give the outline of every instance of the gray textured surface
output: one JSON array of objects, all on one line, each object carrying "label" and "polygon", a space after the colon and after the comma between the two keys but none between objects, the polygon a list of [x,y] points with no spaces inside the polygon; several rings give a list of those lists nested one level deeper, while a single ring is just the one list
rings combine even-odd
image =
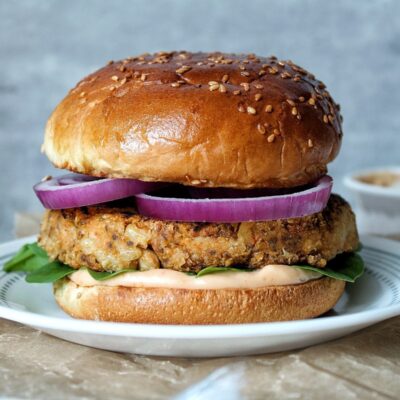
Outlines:
[{"label": "gray textured surface", "polygon": [[309,69],[325,82],[334,97],[343,106],[345,138],[341,154],[331,167],[330,171],[336,179],[338,191],[342,191],[341,177],[348,171],[368,166],[400,163],[400,2],[388,1],[259,1],[123,1],[13,1],[0,0],[0,206],[0,241],[11,238],[13,213],[17,211],[37,211],[41,208],[30,187],[42,176],[54,173],[47,160],[39,152],[45,122],[53,107],[80,78],[110,60],[147,51],[176,49],[254,52],[265,55],[274,53],[281,58],[289,58]]}]

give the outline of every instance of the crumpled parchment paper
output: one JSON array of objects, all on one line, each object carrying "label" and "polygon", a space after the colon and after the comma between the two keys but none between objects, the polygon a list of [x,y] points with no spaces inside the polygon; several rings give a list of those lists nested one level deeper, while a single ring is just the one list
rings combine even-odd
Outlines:
[{"label": "crumpled parchment paper", "polygon": [[[114,353],[86,347],[61,340],[20,324],[0,319],[0,396],[29,399],[42,398],[85,399],[156,399],[173,398],[177,400],[196,399],[325,399],[400,399],[400,316],[340,339],[304,349],[293,351],[257,356],[211,359],[191,359],[163,358]],[[37,233],[39,216],[17,215],[15,231],[18,237]]]}]

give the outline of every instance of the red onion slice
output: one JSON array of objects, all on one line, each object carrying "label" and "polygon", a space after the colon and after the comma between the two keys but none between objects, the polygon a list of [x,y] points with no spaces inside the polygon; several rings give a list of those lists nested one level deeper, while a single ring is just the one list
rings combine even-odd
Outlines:
[{"label": "red onion slice", "polygon": [[131,179],[101,179],[85,175],[77,174],[68,174],[62,176],[50,179],[39,183],[34,186],[34,190],[37,196],[45,208],[52,209],[62,209],[79,207],[103,203],[128,197],[141,193],[148,192],[166,186],[162,183],[147,182]]},{"label": "red onion slice", "polygon": [[305,189],[304,185],[303,187],[292,188],[286,189],[246,189],[218,188],[187,187],[190,194],[191,198],[196,199],[222,199],[243,198],[271,196],[281,195],[293,193]]},{"label": "red onion slice", "polygon": [[192,222],[232,223],[250,221],[262,221],[302,217],[322,211],[326,207],[331,191],[333,182],[331,177],[325,175],[311,188],[291,194],[246,198],[214,199],[186,199],[161,197],[144,194],[135,195],[138,209],[141,215],[164,220]]}]

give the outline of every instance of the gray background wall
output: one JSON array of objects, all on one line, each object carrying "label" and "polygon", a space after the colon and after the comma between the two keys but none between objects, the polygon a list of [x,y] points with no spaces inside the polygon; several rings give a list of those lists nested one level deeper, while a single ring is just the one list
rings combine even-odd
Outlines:
[{"label": "gray background wall", "polygon": [[55,172],[39,151],[45,122],[53,107],[80,78],[101,66],[110,59],[117,59],[147,51],[178,49],[197,50],[219,50],[235,52],[254,52],[262,55],[275,54],[282,59],[291,59],[310,70],[326,83],[333,96],[343,107],[345,138],[341,154],[331,166],[330,172],[336,179],[336,191],[345,192],[340,180],[346,172],[365,167],[400,163],[400,1],[298,1],[282,0],[272,1],[250,0],[233,1],[175,0],[126,1],[108,0],[86,1],[12,1],[0,0],[0,241],[11,238],[14,213],[18,211],[40,211],[41,207],[30,187],[43,176]]}]

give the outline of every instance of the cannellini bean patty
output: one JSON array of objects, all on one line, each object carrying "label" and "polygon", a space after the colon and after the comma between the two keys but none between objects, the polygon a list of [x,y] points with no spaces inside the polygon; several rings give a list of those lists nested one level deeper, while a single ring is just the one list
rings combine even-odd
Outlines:
[{"label": "cannellini bean patty", "polygon": [[47,211],[42,224],[39,243],[47,252],[52,259],[56,259],[76,269],[84,267],[100,271],[115,271],[123,269],[146,270],[157,268],[167,268],[182,271],[198,271],[208,266],[246,266],[250,268],[260,268],[268,264],[287,264],[306,263],[319,267],[324,267],[328,261],[340,253],[354,251],[359,244],[354,215],[349,205],[339,195],[332,195],[327,206],[322,212],[305,217],[264,222],[222,223],[188,223],[157,220],[140,216],[134,207],[127,207],[121,204],[111,204],[71,209]]}]

